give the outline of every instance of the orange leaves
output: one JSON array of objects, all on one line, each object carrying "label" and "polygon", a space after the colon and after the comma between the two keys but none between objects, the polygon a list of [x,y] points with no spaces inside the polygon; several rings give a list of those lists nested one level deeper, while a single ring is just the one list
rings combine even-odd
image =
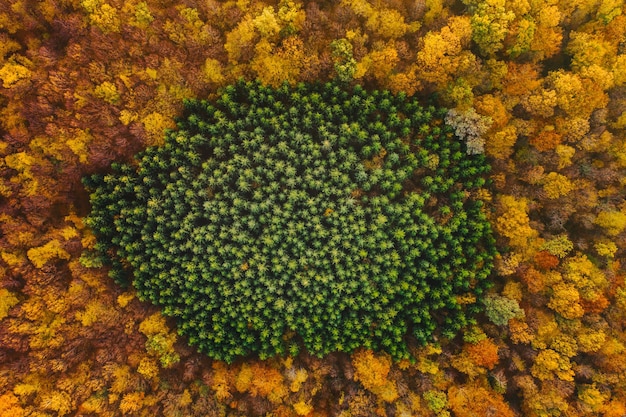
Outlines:
[{"label": "orange leaves", "polygon": [[491,339],[486,338],[474,344],[470,344],[466,345],[466,350],[470,358],[475,364],[488,369],[492,369],[499,362],[498,347]]},{"label": "orange leaves", "polygon": [[10,392],[0,395],[0,417],[22,417],[26,416],[26,412],[21,406],[18,398],[13,394],[13,393]]},{"label": "orange leaves", "polygon": [[262,363],[256,362],[251,365],[246,364],[242,364],[241,368],[235,380],[235,388],[240,392],[248,392],[254,396],[261,396],[265,397],[273,403],[280,403],[284,397],[288,394],[287,388],[284,384],[284,377],[278,370]]},{"label": "orange leaves", "polygon": [[559,265],[559,261],[558,257],[552,254],[546,250],[539,250],[534,256],[534,261],[537,266],[542,270],[553,269]]},{"label": "orange leaves", "polygon": [[498,395],[491,391],[479,386],[466,385],[458,387],[453,385],[448,391],[448,403],[450,408],[456,417],[474,417],[485,416],[514,417],[515,414],[504,401],[502,396]]},{"label": "orange leaves", "polygon": [[543,152],[553,150],[561,143],[562,137],[552,129],[544,129],[544,130],[530,139],[530,143],[538,150]]},{"label": "orange leaves", "polygon": [[355,373],[354,378],[362,383],[365,388],[377,395],[385,402],[392,402],[398,398],[398,393],[394,382],[387,379],[391,366],[391,360],[384,354],[376,355],[370,350],[360,350],[352,355],[352,363],[355,369]]}]

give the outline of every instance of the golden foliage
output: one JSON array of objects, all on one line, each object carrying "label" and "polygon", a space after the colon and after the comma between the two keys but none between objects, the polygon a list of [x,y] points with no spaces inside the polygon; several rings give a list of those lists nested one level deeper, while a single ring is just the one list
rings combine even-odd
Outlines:
[{"label": "golden foliage", "polygon": [[44,245],[39,247],[29,249],[27,253],[28,258],[37,268],[41,268],[52,259],[58,258],[68,260],[70,259],[70,254],[64,250],[60,242],[56,239],[50,241]]},{"label": "golden foliage", "polygon": [[11,88],[24,81],[30,80],[32,73],[28,67],[31,65],[30,61],[23,57],[19,56],[14,56],[0,68],[0,80],[2,80],[3,86],[5,88]]},{"label": "golden foliage", "polygon": [[573,319],[583,317],[584,311],[580,303],[580,295],[576,288],[572,285],[560,283],[553,286],[553,294],[547,306],[552,309],[567,319]]},{"label": "golden foliage", "polygon": [[505,417],[513,417],[515,414],[504,401],[502,397],[480,386],[453,386],[448,391],[448,403],[450,408],[456,417],[494,416]]},{"label": "golden foliage", "polygon": [[26,412],[21,406],[18,398],[12,393],[8,392],[0,395],[0,417],[26,417]]},{"label": "golden foliage", "polygon": [[304,416],[310,415],[313,410],[313,407],[311,406],[309,402],[307,402],[301,400],[301,401],[297,402],[293,404],[294,409],[297,415]]},{"label": "golden foliage", "polygon": [[379,396],[383,401],[388,402],[395,401],[398,397],[397,389],[394,382],[386,379],[391,367],[391,360],[385,354],[376,355],[370,350],[360,350],[352,355],[352,363],[355,369],[355,380],[360,381],[366,389]]},{"label": "golden foliage", "polygon": [[131,392],[123,396],[119,406],[120,411],[124,414],[134,414],[138,412],[143,406],[143,401],[145,394],[142,392]]},{"label": "golden foliage", "polygon": [[4,288],[0,288],[0,320],[4,319],[7,316],[10,309],[19,303],[19,299],[15,295],[15,294],[11,292]]},{"label": "golden foliage", "polygon": [[55,411],[58,416],[63,416],[69,414],[73,408],[72,400],[68,394],[64,392],[60,391],[50,391],[42,394],[40,404],[41,408],[45,410]]},{"label": "golden foliage", "polygon": [[495,226],[496,230],[505,237],[509,238],[512,246],[526,246],[529,239],[534,238],[537,234],[530,226],[530,221],[528,215],[528,207],[526,201],[518,199],[512,196],[506,195],[502,195],[499,200],[502,214],[497,218]]},{"label": "golden foliage", "polygon": [[626,227],[626,213],[622,211],[617,211],[601,211],[595,219],[595,223],[604,228],[610,236],[615,236],[621,233]]},{"label": "golden foliage", "polygon": [[571,368],[571,363],[568,357],[562,355],[551,349],[546,349],[540,351],[531,370],[532,375],[541,380],[548,380],[556,378],[566,381],[573,381],[574,376],[574,372]]}]

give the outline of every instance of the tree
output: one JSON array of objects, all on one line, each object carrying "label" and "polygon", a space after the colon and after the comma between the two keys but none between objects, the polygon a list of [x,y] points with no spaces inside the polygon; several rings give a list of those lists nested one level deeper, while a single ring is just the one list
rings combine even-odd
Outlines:
[{"label": "tree", "polygon": [[518,302],[510,298],[496,295],[490,295],[483,300],[483,304],[485,305],[485,313],[491,322],[497,325],[502,326],[507,325],[510,319],[515,318],[524,318],[524,311],[519,306]]},{"label": "tree", "polygon": [[420,70],[419,77],[425,81],[441,86],[446,85],[457,76],[475,68],[476,58],[467,49],[471,38],[471,30],[469,18],[463,17],[454,17],[449,20],[447,25],[437,32],[428,32],[423,39],[424,47],[417,53],[417,63]]},{"label": "tree", "polygon": [[514,13],[506,9],[504,0],[488,0],[475,2],[469,1],[465,2],[474,10],[471,18],[472,34],[472,38],[477,45],[484,56],[489,57],[493,55],[503,48],[503,42],[506,36],[509,24],[515,17]]},{"label": "tree", "polygon": [[384,402],[394,402],[398,397],[398,393],[394,382],[387,379],[391,366],[390,358],[384,355],[376,355],[370,350],[361,350],[356,352],[352,356],[352,364],[355,370],[355,379],[361,382],[366,389],[379,396]]},{"label": "tree", "polygon": [[527,245],[528,241],[536,236],[536,232],[530,227],[530,221],[528,217],[528,207],[526,201],[522,200],[518,200],[511,196],[504,195],[500,198],[499,203],[501,210],[501,214],[496,221],[495,227],[497,231],[505,237],[509,238],[513,246],[523,247]]},{"label": "tree", "polygon": [[551,349],[545,349],[539,351],[531,370],[532,375],[541,380],[550,380],[556,378],[566,381],[573,381],[574,376],[574,372],[571,368],[571,363],[568,357],[562,355]]},{"label": "tree", "polygon": [[448,403],[455,416],[462,417],[472,417],[494,415],[506,417],[512,417],[515,415],[500,395],[496,395],[490,390],[484,388],[477,385],[452,386],[448,391]]}]

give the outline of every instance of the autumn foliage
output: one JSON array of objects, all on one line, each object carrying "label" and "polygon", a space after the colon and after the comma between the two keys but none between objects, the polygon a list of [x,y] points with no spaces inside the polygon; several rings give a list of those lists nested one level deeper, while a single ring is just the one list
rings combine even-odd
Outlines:
[{"label": "autumn foliage", "polygon": [[[4,0],[0,6],[0,416],[291,416],[429,416],[622,416],[626,409],[625,251],[626,245],[626,11],[623,1],[605,0],[596,2],[475,0],[443,1],[218,1]],[[164,144],[164,130],[174,128],[185,99],[217,99],[217,90],[242,78],[277,85],[338,79],[347,85],[403,93],[425,104],[455,110],[450,117],[476,153],[484,153],[492,168],[483,190],[470,197],[484,201],[480,210],[491,223],[499,253],[491,280],[489,318],[486,307],[453,338],[444,336],[424,347],[409,345],[410,360],[398,361],[368,349],[316,358],[304,352],[264,361],[248,359],[228,365],[197,353],[157,309],[139,300],[133,288],[120,288],[92,254],[101,248],[83,219],[90,213],[89,196],[79,180],[86,175],[107,173],[112,162],[133,163],[132,156],[149,146]],[[477,299],[469,292],[456,295],[455,303],[471,306]],[[439,170],[442,159],[428,156],[429,170]],[[428,210],[438,210],[441,202],[432,200]],[[450,221],[444,208],[437,221]]]}]

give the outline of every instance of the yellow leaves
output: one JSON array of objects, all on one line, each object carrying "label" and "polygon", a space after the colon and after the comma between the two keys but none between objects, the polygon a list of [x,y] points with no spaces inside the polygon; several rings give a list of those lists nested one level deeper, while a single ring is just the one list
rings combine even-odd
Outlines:
[{"label": "yellow leaves", "polygon": [[256,362],[251,365],[243,364],[241,369],[236,379],[235,388],[240,392],[248,391],[252,396],[261,396],[265,397],[271,402],[276,404],[281,402],[284,397],[288,394],[287,388],[283,385],[284,379],[283,375],[276,369],[262,363]]},{"label": "yellow leaves", "polygon": [[32,63],[27,58],[15,55],[14,54],[0,69],[0,80],[2,80],[4,88],[11,88],[19,84],[21,81],[30,80],[32,72],[28,67],[32,67]]},{"label": "yellow leaves", "polygon": [[594,248],[598,254],[598,255],[609,258],[613,259],[617,250],[617,246],[614,242],[604,239],[594,244]]},{"label": "yellow leaves", "polygon": [[584,315],[584,311],[579,303],[580,299],[580,295],[576,288],[572,285],[563,283],[559,283],[553,286],[553,294],[547,306],[552,309],[567,319],[574,319],[582,317]]},{"label": "yellow leaves", "polygon": [[238,62],[241,58],[242,51],[245,47],[250,46],[251,42],[255,39],[256,33],[254,22],[252,16],[246,15],[233,30],[226,34],[226,40],[224,47],[228,54],[229,62],[234,64]]},{"label": "yellow leaves", "polygon": [[448,25],[443,27],[439,32],[428,32],[423,39],[424,47],[417,53],[417,63],[420,70],[418,74],[420,78],[428,82],[436,83],[442,85],[452,80],[454,75],[467,70],[476,65],[476,59],[471,52],[466,50],[470,39],[469,34],[471,29],[469,17],[453,17],[448,21]]},{"label": "yellow leaves", "polygon": [[293,404],[294,411],[295,411],[297,415],[303,416],[307,416],[308,415],[313,411],[313,407],[311,406],[310,402],[306,402],[302,400]]},{"label": "yellow leaves", "polygon": [[260,14],[253,18],[253,23],[255,28],[263,38],[274,38],[286,29],[286,35],[294,33],[299,30],[305,19],[305,13],[301,9],[301,4],[293,1],[280,1],[278,12],[274,8],[270,6],[263,8]]},{"label": "yellow leaves", "polygon": [[125,3],[123,11],[127,12],[131,12],[133,16],[130,21],[131,25],[145,30],[154,19],[152,15],[146,2],[143,1],[131,6],[129,3]]},{"label": "yellow leaves", "polygon": [[107,315],[107,307],[98,300],[91,300],[87,305],[84,311],[80,311],[75,314],[77,320],[81,322],[82,326],[90,326],[97,322],[102,320],[103,316]]},{"label": "yellow leaves", "polygon": [[448,401],[450,409],[454,412],[454,417],[470,417],[487,416],[512,417],[515,415],[501,396],[496,394],[492,391],[479,386],[453,386],[448,391]]},{"label": "yellow leaves", "polygon": [[40,405],[43,409],[48,410],[55,411],[58,416],[63,416],[68,414],[72,411],[73,407],[72,401],[70,397],[67,393],[60,391],[53,391],[42,394]]},{"label": "yellow leaves", "polygon": [[547,118],[552,116],[554,113],[554,107],[558,104],[557,91],[550,89],[539,89],[524,98],[522,104],[526,110],[534,116],[538,116]]},{"label": "yellow leaves", "polygon": [[498,159],[505,160],[511,156],[513,152],[513,148],[517,140],[518,135],[516,127],[512,125],[508,125],[503,128],[487,134],[485,142],[485,150],[488,155]]},{"label": "yellow leaves", "polygon": [[290,37],[283,42],[281,47],[276,49],[266,39],[262,39],[256,46],[256,55],[251,63],[251,67],[256,73],[261,82],[277,87],[286,81],[292,83],[296,81],[302,67],[310,58],[305,56],[304,47],[301,39],[294,37]]},{"label": "yellow leaves", "polygon": [[405,23],[404,16],[397,11],[397,10],[385,8],[374,12],[368,16],[366,23],[366,27],[375,34],[384,38],[395,39],[403,36],[408,32],[412,32],[418,30],[420,26],[418,22],[410,25]]},{"label": "yellow leaves", "polygon": [[485,0],[478,2],[474,13],[471,19],[472,33],[472,38],[476,43],[483,54],[491,57],[503,47],[503,41],[507,33],[509,23],[515,18],[515,14],[505,9],[505,0]]},{"label": "yellow leaves", "polygon": [[511,340],[515,343],[520,344],[526,344],[531,343],[534,338],[534,334],[530,329],[528,325],[523,319],[518,319],[514,318],[509,321],[509,327]]},{"label": "yellow leaves", "polygon": [[169,331],[169,329],[166,324],[165,318],[161,314],[157,312],[142,321],[139,328],[140,332],[148,336],[154,335],[160,333],[165,333]]},{"label": "yellow leaves", "polygon": [[287,28],[289,33],[300,30],[306,18],[306,14],[302,9],[302,3],[289,0],[280,0],[279,7],[277,15],[280,20]]},{"label": "yellow leaves", "polygon": [[115,32],[119,32],[121,23],[118,14],[118,10],[107,3],[101,4],[99,0],[83,0],[82,3],[83,7],[90,13],[89,17],[90,23],[100,28],[104,33]]},{"label": "yellow leaves", "polygon": [[93,140],[93,136],[87,130],[77,129],[70,138],[65,141],[66,144],[75,155],[77,155],[81,164],[86,164],[88,161],[88,146]]},{"label": "yellow leaves", "polygon": [[27,253],[28,258],[37,268],[41,268],[48,262],[53,259],[58,258],[68,260],[70,259],[70,254],[64,250],[60,242],[56,239],[50,241],[44,245],[39,247],[29,249]]},{"label": "yellow leaves", "polygon": [[273,7],[265,7],[260,14],[253,19],[254,27],[258,30],[262,37],[272,37],[276,35],[281,31],[281,27],[275,14]]},{"label": "yellow leaves", "polygon": [[203,73],[208,83],[222,84],[225,79],[220,62],[215,59],[207,58],[202,68]]},{"label": "yellow leaves", "polygon": [[550,380],[556,378],[566,381],[573,381],[574,372],[571,368],[571,363],[569,358],[563,356],[551,349],[546,349],[540,351],[536,358],[531,371],[532,375],[541,380]]},{"label": "yellow leaves", "polygon": [[352,363],[355,369],[354,379],[360,381],[366,389],[377,395],[385,402],[394,402],[398,397],[398,393],[394,382],[386,379],[391,367],[391,361],[386,355],[382,354],[375,356],[371,350],[360,350],[352,355]]},{"label": "yellow leaves", "polygon": [[559,158],[558,164],[558,168],[561,169],[568,167],[572,164],[571,158],[575,155],[575,148],[571,147],[571,146],[559,144],[556,147],[555,151]]},{"label": "yellow leaves", "polygon": [[548,198],[555,199],[566,195],[570,193],[570,191],[574,190],[574,186],[566,176],[555,172],[551,172],[543,178],[543,190]]},{"label": "yellow leaves", "polygon": [[149,380],[158,378],[159,373],[159,367],[155,359],[150,357],[143,357],[138,365],[137,372]]},{"label": "yellow leaves", "polygon": [[38,186],[38,182],[31,171],[31,167],[35,164],[36,160],[29,154],[25,152],[14,153],[5,157],[5,162],[8,167],[16,170],[19,174],[15,180],[19,181],[24,187],[27,195],[33,195],[37,190]]},{"label": "yellow leaves", "polygon": [[533,40],[536,29],[536,25],[531,19],[521,19],[512,25],[512,31],[516,36],[513,45],[509,46],[506,51],[508,55],[514,58],[531,50]]},{"label": "yellow leaves", "polygon": [[120,294],[117,298],[117,302],[119,306],[123,308],[127,306],[135,297],[135,294],[132,292],[127,292]]},{"label": "yellow leaves", "polygon": [[573,250],[574,246],[572,242],[569,239],[565,233],[544,243],[540,248],[540,250],[546,250],[551,254],[560,258],[565,258],[570,251]]},{"label": "yellow leaves", "polygon": [[122,124],[126,126],[132,122],[136,121],[138,118],[137,112],[136,114],[135,112],[125,109],[120,112],[119,120],[123,123]]},{"label": "yellow leaves", "polygon": [[614,79],[614,83],[617,87],[626,84],[626,54],[619,54],[616,58],[614,63],[612,67],[612,71]]},{"label": "yellow leaves", "polygon": [[528,216],[528,209],[526,201],[521,199],[517,200],[514,196],[502,195],[499,200],[502,214],[497,219],[495,225],[496,230],[502,235],[511,239],[511,245],[516,246],[525,246],[528,240],[536,236],[536,232],[530,226],[530,220]]},{"label": "yellow leaves", "polygon": [[401,13],[394,9],[386,8],[378,9],[365,0],[344,0],[343,3],[351,8],[358,15],[366,18],[366,28],[374,34],[383,38],[394,39],[404,36],[408,32],[413,32],[419,29],[421,23],[417,22],[409,24],[405,22],[404,17]]},{"label": "yellow leaves", "polygon": [[594,64],[601,66],[606,66],[609,57],[617,55],[611,45],[599,37],[588,33],[572,31],[570,35],[570,40],[565,51],[572,55],[572,68],[576,71],[580,71],[583,67],[588,67]]},{"label": "yellow leaves", "polygon": [[101,99],[110,104],[114,105],[119,103],[121,97],[117,89],[116,85],[108,81],[106,81],[96,86],[94,90],[94,94],[97,98]]},{"label": "yellow leaves", "polygon": [[583,77],[588,79],[592,81],[594,85],[598,86],[600,89],[605,91],[614,86],[614,77],[612,72],[598,65],[594,64],[592,65],[581,69],[580,74]]},{"label": "yellow leaves", "polygon": [[623,211],[610,210],[612,211],[601,211],[595,219],[594,223],[605,229],[609,236],[616,236],[622,232],[626,227],[626,213]]},{"label": "yellow leaves", "polygon": [[175,125],[172,119],[158,112],[153,112],[141,119],[148,136],[148,146],[152,146],[159,145],[164,143],[164,130],[174,128]]},{"label": "yellow leaves", "polygon": [[0,320],[4,319],[7,316],[10,309],[19,303],[19,299],[11,292],[4,288],[0,288]]},{"label": "yellow leaves", "polygon": [[302,369],[294,370],[293,375],[291,379],[290,390],[292,392],[298,392],[301,388],[302,384],[308,379],[308,372],[304,369],[300,368]]},{"label": "yellow leaves", "polygon": [[368,73],[372,74],[374,78],[380,82],[383,82],[391,76],[393,70],[399,61],[397,51],[393,43],[384,44],[378,43],[371,52],[364,57],[357,65],[357,71],[354,78],[360,78]]},{"label": "yellow leaves", "polygon": [[143,406],[143,402],[145,394],[143,392],[139,392],[135,391],[124,395],[120,403],[119,408],[122,414],[130,414],[135,413],[140,410]]},{"label": "yellow leaves", "polygon": [[215,393],[215,395],[218,401],[225,401],[231,397],[229,382],[231,379],[230,373],[226,365],[222,362],[213,362],[212,368],[213,368],[212,382],[210,386]]},{"label": "yellow leaves", "polygon": [[602,394],[595,384],[591,385],[584,385],[579,388],[578,395],[579,400],[587,406],[591,412],[596,412],[600,410],[609,397],[608,395]]},{"label": "yellow leaves", "polygon": [[250,388],[251,384],[254,377],[254,373],[252,369],[248,364],[244,363],[241,368],[236,378],[235,383],[235,387],[238,392],[242,393],[246,391]]},{"label": "yellow leaves", "polygon": [[581,332],[578,333],[577,338],[579,349],[582,352],[590,353],[599,351],[603,347],[605,343],[607,338],[606,333],[602,330],[596,330],[584,328]]},{"label": "yellow leaves", "polygon": [[180,361],[180,357],[176,352],[174,347],[177,337],[175,333],[169,331],[164,318],[160,313],[155,313],[140,323],[139,331],[148,337],[146,344],[147,351],[151,356],[156,357],[164,368],[169,368]]},{"label": "yellow leaves", "polygon": [[137,379],[132,373],[130,368],[127,365],[112,364],[104,366],[104,370],[112,380],[109,384],[108,390],[116,394],[120,394],[132,389]]}]

